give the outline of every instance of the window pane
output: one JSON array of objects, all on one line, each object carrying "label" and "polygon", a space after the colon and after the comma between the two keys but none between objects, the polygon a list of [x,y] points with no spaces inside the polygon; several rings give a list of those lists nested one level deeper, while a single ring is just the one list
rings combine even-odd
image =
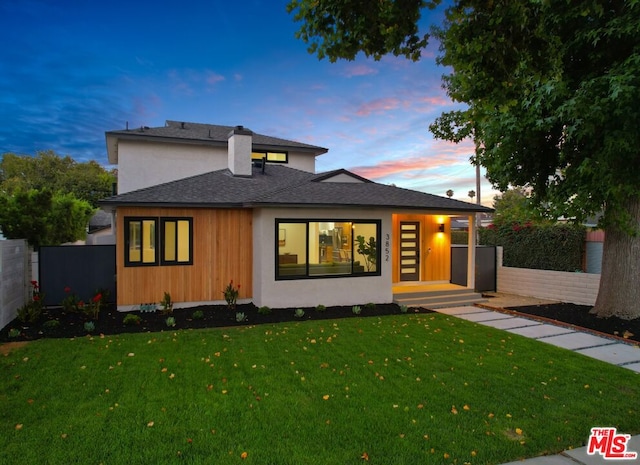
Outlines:
[{"label": "window pane", "polygon": [[308,226],[304,223],[277,223],[278,236],[275,238],[278,246],[278,277],[297,276],[306,276],[307,250],[306,231]]},{"label": "window pane", "polygon": [[176,223],[172,221],[165,221],[164,224],[164,261],[175,261],[176,257]]},{"label": "window pane", "polygon": [[129,224],[129,239],[128,262],[141,262],[141,222],[137,221],[130,221]]},{"label": "window pane", "polygon": [[143,263],[152,263],[156,262],[156,220],[143,220],[142,225],[142,259]]},{"label": "window pane", "polygon": [[378,270],[379,246],[378,248],[379,241],[377,224],[371,223],[358,223],[354,225],[353,233],[355,238],[354,243],[355,252],[354,255],[354,273],[369,272],[377,272]]},{"label": "window pane", "polygon": [[351,263],[352,258],[351,241],[352,228],[350,222],[309,222],[309,251],[310,255],[309,264],[309,275],[316,275],[352,274]]},{"label": "window pane", "polygon": [[267,161],[274,162],[287,162],[287,153],[279,152],[268,152],[267,155]]},{"label": "window pane", "polygon": [[191,258],[190,257],[190,221],[186,220],[178,220],[178,229],[177,233],[178,243],[177,241],[178,258],[177,258],[179,262],[189,262]]}]

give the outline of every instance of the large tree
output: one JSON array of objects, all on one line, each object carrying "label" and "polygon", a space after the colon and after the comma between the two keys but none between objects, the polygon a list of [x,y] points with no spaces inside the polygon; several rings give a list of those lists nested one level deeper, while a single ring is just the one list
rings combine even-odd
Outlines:
[{"label": "large tree", "polygon": [[[439,62],[452,72],[444,78],[443,84],[452,100],[467,104],[467,109],[443,114],[430,128],[436,137],[457,142],[467,137],[474,138],[476,151],[472,161],[486,167],[489,180],[503,191],[511,187],[525,187],[531,190],[536,200],[550,209],[551,213],[579,220],[595,213],[604,212],[601,223],[606,232],[599,294],[593,311],[601,317],[640,318],[640,75],[640,4],[637,0],[581,1],[474,0],[453,2],[446,12],[446,22],[434,31],[441,44]],[[420,12],[436,3],[417,0],[382,0],[378,2],[361,2],[357,0],[293,0],[287,7],[303,25],[297,35],[320,57],[353,59],[358,51],[377,59],[388,52],[417,60],[427,37],[418,37],[416,25]],[[408,14],[395,27],[388,22],[399,10]],[[366,15],[357,15],[366,3]]]},{"label": "large tree", "polygon": [[47,189],[40,190],[32,189],[27,191],[19,190],[10,195],[0,195],[0,228],[4,236],[10,239],[26,239],[31,246],[36,248],[45,245],[59,245],[66,242],[72,242],[85,237],[87,224],[94,211],[92,207],[87,201],[79,200],[71,194],[53,193]]},{"label": "large tree", "polygon": [[95,161],[78,162],[68,156],[61,157],[52,151],[40,151],[33,156],[4,153],[0,162],[0,193],[11,195],[15,192],[33,189],[40,190],[48,189],[53,192],[61,192],[67,194],[73,194],[76,198],[89,202],[93,207],[97,207],[98,201],[112,194],[112,186],[116,179],[115,173],[104,168]]}]

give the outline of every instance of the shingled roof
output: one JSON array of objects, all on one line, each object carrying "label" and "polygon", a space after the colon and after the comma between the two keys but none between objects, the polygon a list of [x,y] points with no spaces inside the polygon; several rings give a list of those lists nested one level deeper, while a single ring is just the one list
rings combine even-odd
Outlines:
[{"label": "shingled roof", "polygon": [[[167,120],[165,126],[159,127],[144,127],[110,131],[106,132],[107,146],[110,162],[117,163],[117,139],[168,141],[172,140],[184,142],[188,141],[215,146],[226,146],[231,131],[238,128],[250,131],[250,129],[239,126],[230,126],[185,122],[180,122]],[[270,149],[293,150],[312,153],[317,156],[326,153],[328,149],[321,147],[290,140],[260,134],[252,132],[252,142],[254,149]]]},{"label": "shingled roof", "polygon": [[[280,165],[268,164],[264,171],[254,166],[252,177],[236,177],[227,169],[215,171],[107,198],[99,202],[104,206],[212,207],[217,208],[286,207],[308,207],[387,208],[411,210],[444,211],[465,213],[493,211],[486,207],[417,191],[376,183],[344,170],[338,170],[326,173],[314,174]],[[351,177],[354,182],[334,182],[331,178],[339,175]]]}]

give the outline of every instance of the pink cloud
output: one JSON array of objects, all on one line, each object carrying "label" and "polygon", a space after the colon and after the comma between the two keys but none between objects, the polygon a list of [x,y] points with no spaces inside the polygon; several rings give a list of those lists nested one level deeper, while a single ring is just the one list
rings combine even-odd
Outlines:
[{"label": "pink cloud", "polygon": [[214,85],[217,83],[225,80],[224,76],[221,75],[211,71],[208,71],[206,77],[206,83],[210,85]]},{"label": "pink cloud", "polygon": [[378,73],[377,70],[365,64],[353,64],[351,65],[347,65],[345,70],[344,75],[350,78],[352,77],[359,76],[373,75]]},{"label": "pink cloud", "polygon": [[397,109],[401,105],[401,101],[396,98],[380,98],[367,103],[360,105],[356,112],[357,116],[367,116],[373,113],[381,113]]},{"label": "pink cloud", "polygon": [[373,180],[387,177],[395,175],[410,178],[427,170],[434,170],[438,168],[446,167],[468,162],[463,158],[462,160],[457,156],[445,153],[428,156],[417,156],[403,159],[382,161],[376,165],[351,167],[351,170],[359,175]]}]

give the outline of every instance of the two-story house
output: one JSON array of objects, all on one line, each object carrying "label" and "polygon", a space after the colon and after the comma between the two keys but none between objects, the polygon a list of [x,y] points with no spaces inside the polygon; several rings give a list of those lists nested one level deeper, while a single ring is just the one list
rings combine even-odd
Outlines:
[{"label": "two-story house", "polygon": [[[100,203],[115,215],[117,266],[117,305],[122,310],[136,309],[143,302],[158,302],[167,291],[179,307],[222,302],[224,288],[231,280],[240,286],[240,298],[274,308],[392,302],[394,287],[402,284],[449,283],[451,266],[449,216],[465,215],[472,226],[476,212],[491,211],[486,207],[410,190],[379,184],[345,170],[315,173],[315,159],[328,149],[259,134],[245,128],[168,121],[164,127],[117,130],[106,133],[109,161],[118,165],[118,194]],[[473,289],[475,249],[469,246],[468,287]],[[476,243],[472,233],[469,244]]]}]

